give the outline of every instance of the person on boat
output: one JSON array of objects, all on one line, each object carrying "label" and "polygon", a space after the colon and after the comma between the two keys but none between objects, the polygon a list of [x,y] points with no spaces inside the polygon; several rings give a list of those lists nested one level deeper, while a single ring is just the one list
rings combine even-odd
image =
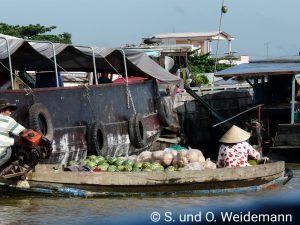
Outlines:
[{"label": "person on boat", "polygon": [[251,146],[247,141],[250,138],[251,134],[238,127],[234,125],[221,137],[220,141],[222,144],[220,147],[218,156],[217,167],[240,167],[251,166],[248,162],[248,155],[252,158],[257,160],[261,158],[260,153]]},{"label": "person on boat", "polygon": [[11,157],[13,152],[12,147],[14,144],[14,138],[10,136],[12,135],[16,135],[17,137],[21,133],[27,130],[26,129],[26,128],[21,125],[14,120],[11,116],[12,112],[16,110],[17,108],[16,104],[11,104],[8,100],[4,99],[0,99],[0,167],[4,165],[7,161],[8,162]]}]

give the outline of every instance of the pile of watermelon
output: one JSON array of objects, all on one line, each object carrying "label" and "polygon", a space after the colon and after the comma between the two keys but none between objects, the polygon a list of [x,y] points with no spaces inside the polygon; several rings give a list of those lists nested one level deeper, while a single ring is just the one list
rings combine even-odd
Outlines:
[{"label": "pile of watermelon", "polygon": [[119,157],[111,156],[105,157],[101,156],[91,155],[92,156],[88,156],[85,160],[77,161],[70,161],[67,166],[76,166],[83,165],[96,172],[104,171],[111,172],[143,172],[160,171],[164,171],[168,172],[170,171],[174,171],[177,169],[173,166],[168,166],[164,167],[164,166],[157,162],[137,162],[130,159],[126,159],[125,157]]}]

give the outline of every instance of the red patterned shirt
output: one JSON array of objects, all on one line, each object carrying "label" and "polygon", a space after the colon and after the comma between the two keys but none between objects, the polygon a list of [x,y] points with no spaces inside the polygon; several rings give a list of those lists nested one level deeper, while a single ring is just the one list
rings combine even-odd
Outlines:
[{"label": "red patterned shirt", "polygon": [[217,167],[240,167],[251,166],[248,162],[248,156],[250,156],[255,159],[259,159],[260,157],[260,153],[253,148],[248,142],[244,141],[233,145],[225,145],[223,144],[220,146],[218,158]]}]

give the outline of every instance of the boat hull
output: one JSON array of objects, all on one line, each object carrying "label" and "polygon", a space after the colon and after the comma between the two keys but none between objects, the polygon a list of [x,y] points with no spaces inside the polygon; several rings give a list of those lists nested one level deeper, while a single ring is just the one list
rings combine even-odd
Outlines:
[{"label": "boat hull", "polygon": [[53,152],[49,159],[41,163],[59,163],[63,164],[69,161],[85,159],[87,154],[97,154],[97,152],[87,152],[87,131],[92,123],[100,121],[103,125],[103,136],[106,146],[101,155],[129,155],[144,150],[132,146],[129,137],[129,119],[136,113],[141,114],[144,120],[148,144],[145,148],[149,148],[150,144],[155,141],[160,131],[160,125],[158,115],[155,108],[156,84],[153,80],[131,82],[128,87],[133,100],[128,102],[126,84],[107,84],[84,86],[34,89],[29,93],[24,90],[10,90],[0,91],[1,97],[8,99],[12,102],[17,104],[18,109],[13,115],[15,119],[26,127],[29,127],[28,111],[31,106],[36,103],[41,103],[49,112],[52,122],[54,131],[53,140]]},{"label": "boat hull", "polygon": [[218,194],[234,192],[241,192],[258,191],[264,189],[268,189],[275,188],[282,185],[287,182],[290,177],[286,176],[284,162],[280,161],[263,165],[241,168],[225,168],[213,170],[195,171],[156,172],[122,172],[116,173],[104,172],[100,173],[78,172],[65,172],[57,171],[45,172],[45,168],[38,168],[33,172],[28,175],[26,180],[15,184],[6,184],[6,190],[36,193],[44,193],[53,195],[93,197],[120,196],[146,196],[184,194]]}]

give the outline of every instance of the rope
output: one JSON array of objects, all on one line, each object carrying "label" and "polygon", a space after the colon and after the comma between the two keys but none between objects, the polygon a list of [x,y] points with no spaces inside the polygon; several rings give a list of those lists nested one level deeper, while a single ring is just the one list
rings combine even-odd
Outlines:
[{"label": "rope", "polygon": [[[128,77],[127,72],[126,72],[125,73],[126,79],[123,78],[125,81],[127,101],[127,106],[128,110],[130,107],[130,103],[131,103],[134,113],[135,114],[136,114],[136,110],[133,100],[131,92],[129,88],[128,81]],[[106,62],[111,66],[113,70],[117,72],[118,75],[122,76],[116,68],[104,57],[103,57]],[[127,71],[127,68],[125,64],[126,69],[125,67],[125,70]],[[103,48],[99,53],[104,50]],[[124,56],[125,58],[125,54],[124,52]],[[123,52],[125,51],[123,50],[122,50]]]},{"label": "rope", "polygon": [[233,119],[239,116],[248,112],[257,108],[259,108],[264,104],[259,104],[261,105],[258,105],[249,109],[246,110],[231,117],[223,121],[212,126],[213,127],[219,126],[220,125]]},{"label": "rope", "polygon": [[86,92],[86,96],[91,109],[94,120],[96,121],[96,114],[95,114],[93,106],[91,102],[90,95],[90,89],[86,86],[85,85],[86,89],[85,88]]}]

